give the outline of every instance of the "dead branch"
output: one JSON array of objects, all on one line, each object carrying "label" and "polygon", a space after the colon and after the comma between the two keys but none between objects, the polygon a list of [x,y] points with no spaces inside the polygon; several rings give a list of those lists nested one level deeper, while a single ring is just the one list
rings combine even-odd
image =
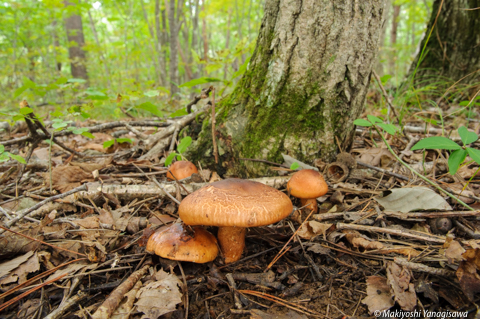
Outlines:
[{"label": "dead branch", "polygon": [[62,318],[63,314],[71,307],[75,305],[80,301],[86,297],[88,296],[88,294],[81,291],[79,291],[76,295],[70,298],[63,303],[56,309],[49,314],[49,315],[44,318],[47,319],[53,319]]}]

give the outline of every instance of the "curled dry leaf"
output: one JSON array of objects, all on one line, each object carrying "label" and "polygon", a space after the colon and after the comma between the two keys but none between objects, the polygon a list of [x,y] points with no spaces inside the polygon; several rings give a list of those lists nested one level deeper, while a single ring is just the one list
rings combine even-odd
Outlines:
[{"label": "curled dry leaf", "polygon": [[452,210],[451,206],[438,194],[429,188],[423,187],[416,187],[412,188],[407,188],[393,189],[387,192],[391,193],[384,197],[375,197],[374,199],[388,211],[393,211],[408,212],[416,210],[426,210],[430,209],[445,210]]},{"label": "curled dry leaf", "polygon": [[400,266],[393,262],[388,262],[386,271],[387,273],[387,281],[391,288],[393,292],[395,300],[403,310],[408,311],[412,311],[415,307],[417,303],[417,299],[414,287],[414,284],[410,282],[411,277],[408,268]]},{"label": "curled dry leaf", "polygon": [[367,237],[362,235],[359,232],[350,230],[343,230],[342,232],[346,234],[346,238],[353,246],[357,248],[359,247],[363,248],[367,250],[382,249],[385,247],[382,243],[365,238]]},{"label": "curled dry leaf", "polygon": [[366,149],[355,149],[355,152],[360,153],[360,156],[356,158],[361,162],[375,166],[380,166],[383,168],[387,168],[391,165],[394,160],[394,158],[390,153],[387,148],[370,148]]},{"label": "curled dry leaf", "polygon": [[378,276],[369,276],[366,281],[367,285],[367,290],[366,288],[367,296],[362,301],[362,303],[368,306],[369,311],[371,314],[377,311],[381,311],[386,310],[394,306],[393,295],[387,282],[386,278]]},{"label": "curled dry leaf", "polygon": [[182,295],[179,290],[179,288],[182,284],[176,276],[165,272],[161,269],[155,276],[155,281],[149,283],[138,291],[137,296],[137,301],[135,304],[138,310],[144,313],[141,319],[155,319],[162,315],[173,311],[176,309],[176,305],[182,302]]},{"label": "curled dry leaf", "polygon": [[[448,238],[444,247],[448,248],[445,251],[445,257],[447,257],[449,263],[451,264],[455,262],[456,261],[460,261],[464,260],[462,254],[465,253],[465,250],[458,241],[454,240],[449,241]],[[448,240],[448,244],[447,243]]]},{"label": "curled dry leaf", "polygon": [[[81,185],[81,182],[86,181],[94,181],[93,177],[91,173],[86,172],[79,167],[75,166],[61,166],[55,167],[52,171],[52,186],[57,190],[63,193]],[[43,174],[46,181],[50,180],[48,173]]]},{"label": "curled dry leaf", "polygon": [[304,224],[297,233],[300,238],[309,240],[319,235],[323,235],[324,239],[326,236],[326,234],[328,230],[332,227],[332,224],[324,223],[320,223],[316,221],[309,221]]},{"label": "curled dry leaf", "polygon": [[390,248],[382,250],[381,253],[386,253],[384,254],[390,253],[394,253],[401,254],[406,256],[410,259],[412,257],[416,257],[420,255],[420,252],[412,248],[408,247],[392,247],[394,248]]}]

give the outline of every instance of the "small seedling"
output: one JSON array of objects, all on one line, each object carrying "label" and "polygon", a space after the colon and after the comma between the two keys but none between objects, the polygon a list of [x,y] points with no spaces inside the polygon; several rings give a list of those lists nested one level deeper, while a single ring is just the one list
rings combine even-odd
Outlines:
[{"label": "small seedling", "polygon": [[480,150],[479,150],[466,146],[478,140],[477,134],[469,131],[465,126],[461,126],[458,130],[463,146],[463,147],[459,145],[450,139],[445,137],[439,136],[428,137],[421,140],[414,145],[411,150],[429,149],[444,150],[452,151],[448,160],[449,171],[451,175],[455,174],[468,155],[475,162],[480,165]]},{"label": "small seedling", "polygon": [[128,143],[132,144],[134,142],[131,139],[127,138],[117,138],[115,139],[114,139],[107,141],[103,143],[103,148],[108,148],[115,144],[115,141],[120,144],[121,143]]},{"label": "small seedling", "polygon": [[10,158],[15,160],[23,164],[26,164],[26,162],[24,158],[18,155],[13,154],[9,152],[5,151],[5,149],[4,145],[0,145],[0,162],[4,162],[9,160]]},{"label": "small seedling", "polygon": [[183,155],[182,155],[191,144],[192,142],[192,138],[188,136],[183,138],[177,146],[177,152],[173,152],[169,154],[165,161],[165,166],[169,166],[172,162],[175,157],[179,160],[179,161],[183,159]]}]

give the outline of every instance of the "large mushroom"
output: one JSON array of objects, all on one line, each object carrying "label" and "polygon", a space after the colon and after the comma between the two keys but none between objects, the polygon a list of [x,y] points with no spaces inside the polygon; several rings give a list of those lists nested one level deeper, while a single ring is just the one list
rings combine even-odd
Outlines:
[{"label": "large mushroom", "polygon": [[218,254],[218,250],[216,238],[210,233],[201,227],[197,226],[192,229],[194,231],[189,231],[184,228],[183,224],[179,223],[175,223],[170,226],[163,227],[159,229],[150,236],[146,247],[146,251],[167,259],[200,263],[206,263],[214,260]]},{"label": "large mushroom", "polygon": [[316,198],[322,196],[326,194],[328,190],[328,186],[323,177],[320,173],[314,170],[310,169],[303,169],[293,174],[293,175],[287,184],[287,189],[289,193],[293,196],[301,199],[302,206],[306,206],[315,212],[318,210]]},{"label": "large mushroom", "polygon": [[246,228],[268,225],[282,220],[292,212],[293,206],[288,196],[273,188],[257,182],[239,179],[227,179],[209,184],[185,197],[178,208],[179,216],[186,225],[206,225],[219,227],[217,238],[225,258],[225,263],[231,263],[240,259],[245,246],[245,238]]},{"label": "large mushroom", "polygon": [[181,180],[190,176],[195,173],[199,173],[195,165],[189,161],[177,161],[169,167],[169,169],[167,173],[167,179],[172,181],[176,179],[177,180]]}]

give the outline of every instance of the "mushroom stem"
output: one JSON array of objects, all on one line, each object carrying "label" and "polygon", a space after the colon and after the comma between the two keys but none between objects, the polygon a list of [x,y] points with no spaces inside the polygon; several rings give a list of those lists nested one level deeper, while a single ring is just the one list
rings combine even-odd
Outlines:
[{"label": "mushroom stem", "polygon": [[245,245],[245,238],[246,228],[240,227],[219,227],[217,237],[222,251],[224,255],[226,264],[231,263],[237,261],[241,258]]},{"label": "mushroom stem", "polygon": [[313,210],[313,213],[317,213],[318,209],[318,205],[316,199],[317,198],[309,199],[303,199],[302,197],[301,202],[302,207],[305,206],[306,206],[305,208],[312,210]]}]

